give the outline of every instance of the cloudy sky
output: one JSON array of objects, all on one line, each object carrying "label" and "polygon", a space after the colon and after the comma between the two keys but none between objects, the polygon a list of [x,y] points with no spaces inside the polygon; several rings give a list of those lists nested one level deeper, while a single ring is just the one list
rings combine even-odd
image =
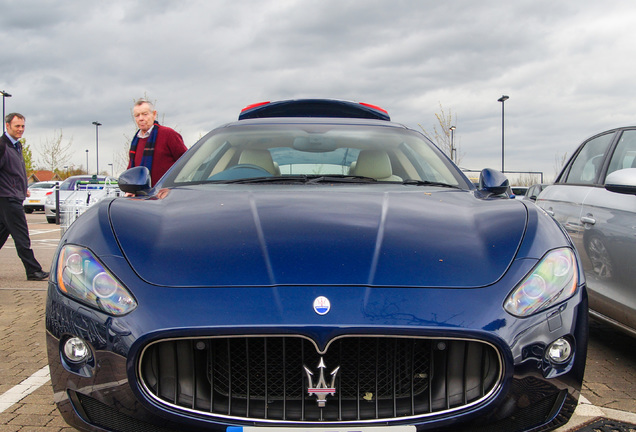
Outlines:
[{"label": "cloudy sky", "polygon": [[111,1],[0,0],[0,36],[4,53],[0,68],[0,89],[13,95],[5,99],[6,113],[17,111],[28,117],[25,136],[37,163],[42,146],[62,133],[64,143],[72,142],[70,165],[85,168],[88,148],[90,172],[96,169],[95,121],[99,121],[99,169],[108,171],[112,162],[117,173],[135,128],[130,112],[134,99],[145,96],[156,102],[160,121],[181,133],[188,148],[213,127],[235,120],[241,108],[254,102],[309,97],[336,98],[367,102],[386,108],[394,121],[432,132],[440,106],[453,114],[462,167],[470,169],[501,168],[501,104],[496,100],[504,94],[511,98],[505,103],[505,169],[512,171],[542,171],[550,181],[563,154],[570,155],[582,140],[603,130],[636,123],[636,44],[636,1],[551,0],[479,1],[379,0],[193,0]]}]

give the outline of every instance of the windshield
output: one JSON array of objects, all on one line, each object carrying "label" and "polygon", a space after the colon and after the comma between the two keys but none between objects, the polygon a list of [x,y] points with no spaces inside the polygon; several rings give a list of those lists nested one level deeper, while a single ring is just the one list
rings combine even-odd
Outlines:
[{"label": "windshield", "polygon": [[60,190],[66,190],[91,189],[102,189],[105,185],[115,187],[117,186],[117,180],[112,177],[106,177],[100,176],[95,178],[92,176],[83,176],[81,177],[72,177],[67,179],[60,184]]},{"label": "windshield", "polygon": [[235,125],[215,130],[203,138],[187,153],[178,162],[163,181],[162,187],[204,183],[234,183],[249,179],[251,184],[258,181],[271,182],[280,182],[319,177],[332,181],[338,178],[351,182],[391,182],[412,184],[422,182],[466,188],[470,187],[459,170],[419,133],[399,127],[387,127],[365,124],[293,124],[261,124]]}]

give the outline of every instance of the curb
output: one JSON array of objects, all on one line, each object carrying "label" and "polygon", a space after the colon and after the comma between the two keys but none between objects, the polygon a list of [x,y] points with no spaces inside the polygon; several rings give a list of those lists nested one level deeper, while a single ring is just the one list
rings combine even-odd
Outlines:
[{"label": "curb", "polygon": [[554,432],[573,432],[577,430],[594,419],[599,418],[604,418],[616,421],[636,424],[636,413],[632,413],[613,409],[595,406],[583,396],[580,396],[578,405],[569,422],[565,425],[555,430]]}]

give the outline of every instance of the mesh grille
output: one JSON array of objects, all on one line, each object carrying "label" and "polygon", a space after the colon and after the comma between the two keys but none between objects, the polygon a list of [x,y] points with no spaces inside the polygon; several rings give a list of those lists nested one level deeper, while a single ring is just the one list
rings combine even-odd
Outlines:
[{"label": "mesh grille", "polygon": [[[142,384],[155,399],[171,406],[208,414],[241,419],[266,419],[276,421],[298,421],[307,422],[384,420],[405,417],[414,417],[443,412],[477,402],[487,396],[497,384],[501,374],[499,358],[495,350],[489,345],[475,341],[388,337],[345,337],[332,341],[325,353],[319,353],[312,342],[302,337],[264,337],[260,336],[169,340],[152,343],[144,352],[140,364]],[[327,388],[333,382],[334,394],[327,396],[324,407],[319,406],[316,394],[309,394],[308,388],[317,386],[322,373]],[[322,370],[318,366],[322,362],[326,365]],[[331,375],[337,369],[334,379]]]},{"label": "mesh grille", "polygon": [[143,422],[137,419],[130,417],[111,407],[102,403],[91,397],[78,393],[74,393],[82,409],[86,416],[85,420],[89,423],[109,431],[118,432],[178,432],[177,430],[169,429],[159,426]]}]

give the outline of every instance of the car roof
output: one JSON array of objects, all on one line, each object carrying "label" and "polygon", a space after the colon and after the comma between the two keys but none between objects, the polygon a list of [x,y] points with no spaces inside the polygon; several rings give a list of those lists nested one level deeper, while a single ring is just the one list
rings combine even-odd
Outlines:
[{"label": "car roof", "polygon": [[242,120],[260,118],[283,117],[313,117],[346,118],[358,118],[390,121],[390,117],[387,111],[377,106],[365,103],[342,100],[328,99],[296,99],[272,102],[270,101],[256,103],[243,108],[237,119]]}]

